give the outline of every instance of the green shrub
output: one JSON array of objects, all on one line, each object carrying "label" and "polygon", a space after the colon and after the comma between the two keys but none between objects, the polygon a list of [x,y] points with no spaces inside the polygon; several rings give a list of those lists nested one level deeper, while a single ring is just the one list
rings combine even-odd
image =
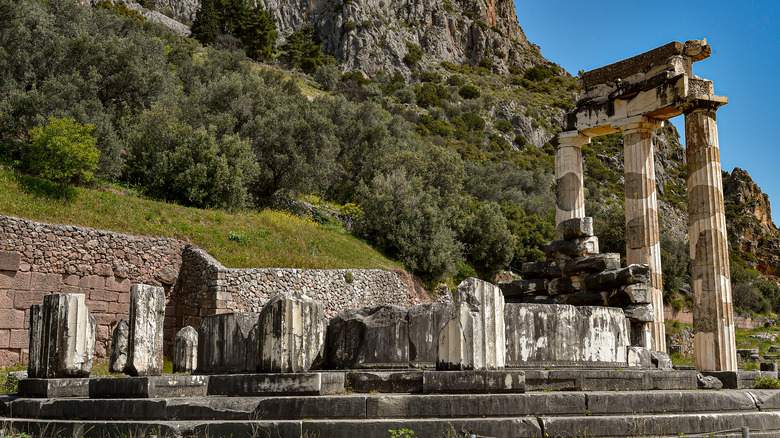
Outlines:
[{"label": "green shrub", "polygon": [[478,115],[474,114],[463,114],[462,118],[469,130],[474,131],[481,131],[485,129],[485,120]]},{"label": "green shrub", "polygon": [[346,21],[343,26],[345,31],[346,32],[350,32],[358,27],[358,26],[357,22],[353,21]]},{"label": "green shrub", "polygon": [[404,57],[403,60],[404,63],[411,67],[415,65],[422,59],[423,53],[419,46],[411,42],[407,41],[406,43],[407,53]]},{"label": "green shrub", "polygon": [[426,82],[421,84],[417,93],[416,97],[418,105],[424,108],[428,108],[442,105],[443,100],[451,97],[446,87],[443,84]]},{"label": "green shrub", "polygon": [[780,379],[773,377],[759,377],[754,378],[754,387],[757,389],[780,389]]},{"label": "green shrub", "polygon": [[539,82],[553,76],[553,72],[549,69],[541,65],[537,65],[525,71],[524,78],[527,80],[535,82]]},{"label": "green shrub", "polygon": [[458,94],[465,99],[474,99],[480,97],[481,94],[478,89],[473,84],[467,84],[459,88]]},{"label": "green shrub", "polygon": [[506,120],[498,120],[494,125],[497,130],[503,133],[508,133],[513,131],[514,129],[512,123]]},{"label": "green shrub", "polygon": [[94,125],[82,125],[73,119],[50,118],[45,126],[38,125],[29,132],[29,152],[27,165],[30,170],[41,177],[59,184],[64,195],[68,197],[68,189],[71,184],[90,181],[97,166],[100,152],[95,146],[96,140],[91,134],[94,129]]}]

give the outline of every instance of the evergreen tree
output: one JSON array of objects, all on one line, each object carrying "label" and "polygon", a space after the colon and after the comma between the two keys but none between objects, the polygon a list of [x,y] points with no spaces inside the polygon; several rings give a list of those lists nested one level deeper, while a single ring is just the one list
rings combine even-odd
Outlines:
[{"label": "evergreen tree", "polygon": [[220,27],[214,4],[214,0],[202,0],[201,4],[191,28],[192,36],[203,44],[210,44],[215,41],[220,32]]},{"label": "evergreen tree", "polygon": [[243,42],[246,47],[247,56],[254,59],[263,59],[268,60],[272,59],[275,51],[276,42],[278,38],[278,33],[276,29],[275,19],[271,13],[259,6],[245,12],[241,21],[238,32],[238,38]]}]

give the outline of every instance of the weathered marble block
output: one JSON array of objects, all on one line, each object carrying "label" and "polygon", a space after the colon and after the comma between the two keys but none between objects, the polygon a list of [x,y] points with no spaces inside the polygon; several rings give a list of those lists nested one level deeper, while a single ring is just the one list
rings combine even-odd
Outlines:
[{"label": "weathered marble block", "polygon": [[197,366],[198,338],[198,333],[192,326],[186,326],[177,332],[174,341],[173,372],[194,372]]},{"label": "weathered marble block", "polygon": [[427,303],[417,305],[409,309],[408,313],[409,335],[409,360],[412,367],[435,367],[437,358],[438,346],[438,334],[445,325],[452,317],[454,310],[453,304],[435,303]]},{"label": "weathered marble block", "polygon": [[329,368],[336,369],[367,368],[384,368],[407,367],[409,362],[409,340],[407,316],[407,309],[399,306],[387,305],[383,306],[348,309],[332,318],[328,327],[327,360]]},{"label": "weathered marble block", "polygon": [[165,310],[165,296],[164,289],[160,287],[141,284],[136,284],[131,287],[127,363],[124,373],[134,376],[154,376],[162,374],[163,362],[163,337]]},{"label": "weathered marble block", "polygon": [[594,236],[593,220],[592,217],[579,217],[566,220],[563,221],[556,226],[556,234],[562,236],[562,240],[569,240],[581,237],[589,237]]},{"label": "weathered marble block", "polygon": [[86,307],[84,294],[72,294],[65,293],[45,295],[42,305],[36,304],[31,306],[30,319],[30,332],[28,374],[29,378],[53,378],[88,377],[91,370],[95,347],[96,321]]},{"label": "weathered marble block", "polygon": [[298,293],[283,292],[276,295],[265,305],[260,313],[257,328],[257,372],[284,373],[305,372],[313,367],[322,365],[325,351],[325,339],[327,331],[327,322],[322,305],[309,297]]},{"label": "weathered marble block", "polygon": [[257,343],[256,328],[259,314],[252,312],[245,312],[241,313],[229,313],[207,316],[198,330],[197,373],[246,372],[256,372],[256,366]]},{"label": "weathered marble block", "polygon": [[621,309],[606,307],[578,307],[560,304],[542,304],[508,303],[505,307],[507,341],[506,364],[511,367],[578,366],[602,366],[607,367],[626,366],[626,359],[627,348],[630,344],[630,336],[628,323]]},{"label": "weathered marble block", "polygon": [[117,325],[112,332],[111,347],[109,363],[109,370],[114,373],[124,373],[127,364],[129,329],[129,320],[125,318],[119,320]]},{"label": "weathered marble block", "polygon": [[438,335],[437,369],[446,370],[490,370],[503,369],[505,364],[505,355],[504,298],[499,288],[487,282],[474,278],[467,278],[458,287],[455,294],[455,310],[453,318],[447,322]]}]

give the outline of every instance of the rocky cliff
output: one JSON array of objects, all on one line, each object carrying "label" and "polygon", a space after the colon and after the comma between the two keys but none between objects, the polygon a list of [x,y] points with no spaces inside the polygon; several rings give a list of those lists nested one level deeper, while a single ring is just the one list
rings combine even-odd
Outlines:
[{"label": "rocky cliff", "polygon": [[525,68],[546,62],[541,56],[538,46],[530,43],[519,25],[512,0],[260,0],[263,6],[275,15],[282,37],[307,24],[313,25],[323,43],[323,51],[342,61],[344,70],[360,71],[368,75],[381,71],[390,72],[399,71],[408,76],[414,63],[404,59],[416,46],[424,53],[419,63],[424,68],[444,62],[477,64],[485,58],[490,60],[495,72],[506,72],[509,65]]}]

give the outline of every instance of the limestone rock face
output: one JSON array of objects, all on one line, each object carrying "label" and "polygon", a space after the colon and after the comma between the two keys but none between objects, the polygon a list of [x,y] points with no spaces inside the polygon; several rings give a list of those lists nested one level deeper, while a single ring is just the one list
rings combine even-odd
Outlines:
[{"label": "limestone rock face", "polygon": [[453,317],[447,322],[438,335],[437,369],[448,370],[464,370],[468,369],[485,370],[504,369],[506,349],[504,319],[504,296],[499,288],[487,282],[473,278],[467,278],[458,286],[455,296],[455,311]]},{"label": "limestone rock face", "polygon": [[256,372],[257,337],[253,330],[257,324],[259,314],[251,312],[243,313],[229,313],[207,316],[198,331],[197,373],[241,372]]},{"label": "limestone rock face", "polygon": [[409,357],[410,365],[414,367],[435,367],[438,349],[438,334],[445,325],[452,317],[455,308],[452,304],[436,303],[425,303],[410,308],[408,312],[409,338]]},{"label": "limestone rock face", "polygon": [[165,312],[165,293],[162,287],[139,284],[131,286],[130,301],[130,309],[127,363],[125,373],[134,376],[153,376],[162,374],[163,360],[163,335]]},{"label": "limestone rock face", "polygon": [[174,344],[173,372],[192,372],[196,369],[197,365],[198,337],[197,331],[192,326],[187,326],[178,331],[175,337]]},{"label": "limestone rock face", "polygon": [[267,303],[260,312],[257,329],[257,371],[281,373],[306,372],[314,365],[319,365],[323,362],[327,324],[322,305],[305,295],[286,292],[278,294]]},{"label": "limestone rock face", "polygon": [[613,367],[626,365],[626,350],[630,343],[629,327],[621,309],[606,307],[577,307],[559,304],[542,304],[508,303],[505,310],[507,349],[506,357],[507,365],[515,367],[542,367],[550,365],[580,365]]},{"label": "limestone rock face", "polygon": [[109,370],[114,373],[124,373],[127,364],[128,348],[129,326],[129,321],[126,317],[119,321],[112,334],[110,358],[109,363]]},{"label": "limestone rock face", "polygon": [[91,370],[95,347],[96,321],[86,307],[84,294],[74,294],[65,293],[45,295],[43,305],[36,304],[31,307],[28,375],[32,378],[53,378],[88,377]]},{"label": "limestone rock face", "polygon": [[329,368],[338,369],[363,368],[382,368],[407,367],[409,362],[409,337],[407,311],[404,307],[389,305],[384,306],[349,309],[332,318],[328,327],[327,352],[327,360]]}]

